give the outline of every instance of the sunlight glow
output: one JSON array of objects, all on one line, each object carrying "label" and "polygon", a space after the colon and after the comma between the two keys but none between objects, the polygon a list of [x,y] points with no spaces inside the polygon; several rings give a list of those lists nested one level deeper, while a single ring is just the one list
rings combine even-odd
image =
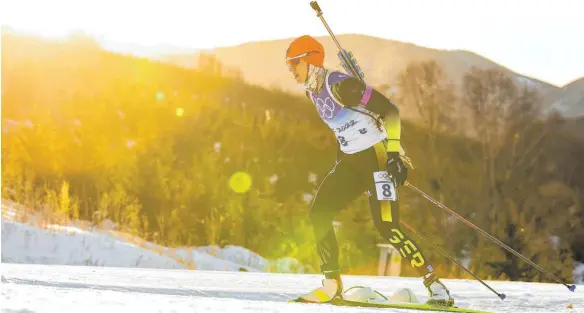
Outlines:
[{"label": "sunlight glow", "polygon": [[[584,10],[584,0],[535,0],[531,1],[483,0],[470,1],[456,0],[434,1],[427,0],[395,1],[354,0],[350,1],[319,0],[325,17],[335,34],[356,33],[413,43],[430,48],[471,50],[513,70],[560,86],[584,74],[584,41],[580,40],[582,33],[581,15]],[[175,49],[197,49],[240,44],[251,41],[291,38],[303,34],[328,35],[307,0],[283,3],[279,1],[257,0],[242,1],[132,0],[119,1],[111,0],[55,0],[51,1],[15,0],[3,3],[2,23],[15,29],[51,37],[63,37],[74,31],[83,31],[94,35],[109,49],[121,51],[136,51],[153,53]]]}]

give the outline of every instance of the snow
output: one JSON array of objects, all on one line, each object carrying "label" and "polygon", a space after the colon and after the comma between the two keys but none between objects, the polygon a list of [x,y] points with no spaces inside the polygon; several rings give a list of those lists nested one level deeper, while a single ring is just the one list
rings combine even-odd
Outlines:
[{"label": "snow", "polygon": [[[274,312],[381,312],[377,309],[289,303],[286,301],[321,285],[322,275],[298,274],[304,271],[303,265],[293,258],[269,260],[243,247],[227,246],[221,248],[217,246],[170,248],[164,247],[117,232],[111,223],[89,227],[83,221],[75,221],[62,225],[41,225],[38,215],[26,215],[15,205],[3,200],[2,207],[2,289],[1,300],[2,312],[156,312]],[[584,264],[578,264],[573,271],[579,285],[574,293],[559,284],[494,281],[487,281],[497,291],[508,296],[503,302],[478,281],[446,279],[442,280],[450,289],[458,306],[493,312],[584,312]],[[346,289],[354,285],[369,286],[389,296],[400,288],[410,288],[421,302],[427,299],[425,290],[419,278],[345,275],[343,279]],[[421,311],[384,309],[383,312],[417,312]]]},{"label": "snow", "polygon": [[269,260],[245,248],[229,245],[222,248],[217,246],[170,248],[161,246],[114,230],[116,225],[107,220],[97,226],[88,226],[84,221],[72,221],[68,225],[42,224],[39,214],[25,214],[23,209],[16,204],[2,200],[2,262],[25,264],[71,265],[84,265],[169,269],[193,269],[202,270],[263,272],[275,269],[281,272],[303,272],[302,266],[290,266],[291,262],[288,258]]},{"label": "snow", "polygon": [[[274,273],[164,269],[23,264],[7,264],[2,265],[2,302],[3,312],[100,312],[142,312],[214,312],[263,312],[267,313],[300,312],[362,313],[389,312],[415,313],[421,311],[346,307],[339,307],[326,305],[287,303],[288,299],[294,298],[320,284],[321,276],[308,274],[284,274]],[[444,283],[450,288],[458,306],[473,309],[507,313],[526,312],[544,313],[563,312],[584,312],[584,286],[579,286],[574,293],[557,284],[492,281],[488,282],[494,289],[507,295],[507,299],[501,300],[476,281],[444,279]],[[368,286],[388,295],[402,288],[411,288],[421,302],[428,298],[420,279],[400,277],[343,276],[345,288],[356,285]],[[566,308],[570,303],[574,309]]]},{"label": "snow", "polygon": [[[218,247],[211,247],[172,249],[161,247],[151,243],[142,244],[144,247],[117,236],[113,233],[100,230],[86,231],[70,226],[49,225],[43,229],[21,223],[2,220],[2,262],[17,263],[61,265],[86,265],[172,269],[187,269],[190,261],[194,265],[195,269],[237,271],[241,270],[252,271],[267,270],[269,262],[251,252],[228,246],[222,249]],[[204,251],[216,250],[217,257]]]},{"label": "snow", "polygon": [[65,229],[60,228],[46,229],[38,229],[32,226],[18,223],[2,221],[2,262],[18,263],[87,265],[110,266],[156,267],[163,268],[185,268],[180,263],[166,256],[158,255],[151,251],[134,246],[107,235],[97,235],[69,227]]}]

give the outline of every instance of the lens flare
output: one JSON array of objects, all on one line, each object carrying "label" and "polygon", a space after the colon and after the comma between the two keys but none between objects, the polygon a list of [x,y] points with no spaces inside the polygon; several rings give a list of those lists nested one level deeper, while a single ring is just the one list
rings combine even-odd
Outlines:
[{"label": "lens flare", "polygon": [[251,187],[252,183],[252,179],[250,175],[248,173],[239,171],[235,173],[230,177],[229,182],[229,187],[234,191],[237,193],[244,193],[248,191]]}]

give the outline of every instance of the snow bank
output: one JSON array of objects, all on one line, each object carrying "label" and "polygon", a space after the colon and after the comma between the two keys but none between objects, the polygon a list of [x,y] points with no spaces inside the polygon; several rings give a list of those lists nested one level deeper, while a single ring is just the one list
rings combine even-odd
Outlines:
[{"label": "snow bank", "polygon": [[262,271],[268,271],[269,267],[270,261],[264,258],[258,254],[248,249],[238,246],[228,245],[223,248],[214,245],[212,246],[207,246],[195,248],[197,250],[191,249],[178,249],[176,253],[182,254],[191,252],[190,253],[208,254],[220,259],[226,260],[235,264],[237,264],[246,268],[251,268]]},{"label": "snow bank", "polygon": [[164,247],[148,242],[132,242],[107,231],[94,230],[88,231],[70,226],[49,225],[44,229],[22,223],[2,220],[2,262],[20,263],[73,265],[80,265],[181,269],[189,268],[203,270],[242,271],[267,271],[269,261],[254,253],[242,247],[228,246],[222,249],[218,247],[204,247],[175,249]]},{"label": "snow bank", "polygon": [[85,231],[71,227],[50,227],[53,229],[41,229],[21,223],[2,221],[2,262],[60,265],[84,265],[126,267],[159,268],[171,269],[186,268],[186,266],[171,258],[133,245],[111,236]]},{"label": "snow bank", "polygon": [[298,260],[294,258],[288,257],[284,257],[270,263],[270,267],[271,271],[279,273],[316,273],[315,269],[302,263]]},{"label": "snow bank", "polygon": [[64,265],[81,265],[175,269],[187,269],[231,271],[265,272],[272,271],[292,273],[305,271],[301,266],[287,266],[291,261],[287,259],[269,260],[250,250],[237,246],[228,246],[221,248],[217,246],[173,248],[164,247],[127,234],[115,231],[115,225],[103,223],[96,227],[82,221],[72,221],[66,225],[43,225],[41,216],[37,213],[26,213],[20,205],[2,199],[2,262],[13,263]]}]

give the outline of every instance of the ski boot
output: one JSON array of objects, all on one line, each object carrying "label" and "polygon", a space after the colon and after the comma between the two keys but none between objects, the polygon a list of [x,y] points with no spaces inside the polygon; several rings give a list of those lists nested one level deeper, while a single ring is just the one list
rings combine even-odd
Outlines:
[{"label": "ski boot", "polygon": [[342,299],[343,285],[340,276],[333,278],[326,278],[322,280],[322,286],[312,291],[297,298],[296,302],[319,303],[327,303],[332,301],[336,299]]},{"label": "ski boot", "polygon": [[450,307],[454,305],[454,299],[450,296],[450,292],[442,282],[438,278],[435,273],[431,273],[426,275],[423,282],[429,293],[429,298],[426,304],[433,305],[445,306]]}]

